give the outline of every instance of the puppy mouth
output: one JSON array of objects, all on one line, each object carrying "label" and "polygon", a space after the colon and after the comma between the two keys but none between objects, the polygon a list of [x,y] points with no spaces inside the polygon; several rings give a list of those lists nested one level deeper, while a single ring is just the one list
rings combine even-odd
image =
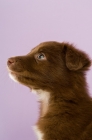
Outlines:
[{"label": "puppy mouth", "polygon": [[13,70],[12,70],[8,67],[7,67],[9,74],[10,78],[15,81],[18,82],[16,81],[21,81],[18,79],[22,79],[20,80],[24,79],[27,80],[31,80],[31,78],[29,78],[26,74],[24,75],[23,76],[22,72],[17,72]]}]

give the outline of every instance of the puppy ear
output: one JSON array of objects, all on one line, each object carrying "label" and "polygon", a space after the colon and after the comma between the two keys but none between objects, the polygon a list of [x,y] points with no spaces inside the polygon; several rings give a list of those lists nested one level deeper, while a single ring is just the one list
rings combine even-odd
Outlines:
[{"label": "puppy ear", "polygon": [[91,61],[87,55],[88,54],[86,54],[83,52],[73,47],[74,46],[67,43],[63,43],[64,47],[63,50],[64,48],[65,57],[66,65],[69,70],[71,70],[76,71],[81,69],[82,70],[88,70],[89,66],[91,65]]}]

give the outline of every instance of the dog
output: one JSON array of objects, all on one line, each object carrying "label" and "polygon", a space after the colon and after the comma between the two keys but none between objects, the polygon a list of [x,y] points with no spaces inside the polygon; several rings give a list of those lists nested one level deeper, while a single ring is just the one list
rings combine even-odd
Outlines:
[{"label": "dog", "polygon": [[41,43],[30,51],[27,55],[23,56],[18,56],[9,58],[7,62],[8,69],[10,77],[15,81],[16,81],[28,87],[32,90],[36,92],[38,96],[38,100],[40,103],[40,111],[39,118],[34,128],[37,134],[38,140],[92,140],[92,100],[89,94],[85,76],[87,71],[91,65],[91,60],[88,55],[84,52],[78,49],[72,44],[65,42],[61,42],[63,43],[52,41],[48,41],[50,42],[45,42]]}]

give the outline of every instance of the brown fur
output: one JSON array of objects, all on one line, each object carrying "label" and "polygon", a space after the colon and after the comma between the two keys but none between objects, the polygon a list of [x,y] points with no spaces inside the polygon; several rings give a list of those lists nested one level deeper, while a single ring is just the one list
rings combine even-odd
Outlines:
[{"label": "brown fur", "polygon": [[[91,64],[91,60],[89,58],[84,52],[77,49],[71,44],[67,43],[49,42],[44,42],[39,45],[31,51],[31,52],[24,56],[20,56],[9,58],[8,63],[7,61],[9,72],[16,80],[32,89],[45,91],[46,96],[48,96],[47,93],[50,93],[50,97],[48,102],[45,103],[45,100],[41,100],[40,116],[36,125],[37,127],[43,135],[41,139],[42,140],[92,140],[92,102],[88,92],[87,85],[85,77],[85,73],[89,68]],[[41,53],[45,55],[44,59],[39,59],[38,57]],[[44,109],[47,104],[47,108],[44,114],[43,113]],[[40,92],[37,93],[40,94]]]}]

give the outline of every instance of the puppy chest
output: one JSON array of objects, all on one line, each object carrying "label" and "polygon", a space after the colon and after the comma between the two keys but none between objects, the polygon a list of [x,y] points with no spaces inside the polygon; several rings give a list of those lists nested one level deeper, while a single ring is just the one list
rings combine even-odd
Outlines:
[{"label": "puppy chest", "polygon": [[39,130],[37,126],[34,126],[33,128],[37,136],[38,140],[45,140],[43,138],[44,134],[45,133],[43,133]]}]

